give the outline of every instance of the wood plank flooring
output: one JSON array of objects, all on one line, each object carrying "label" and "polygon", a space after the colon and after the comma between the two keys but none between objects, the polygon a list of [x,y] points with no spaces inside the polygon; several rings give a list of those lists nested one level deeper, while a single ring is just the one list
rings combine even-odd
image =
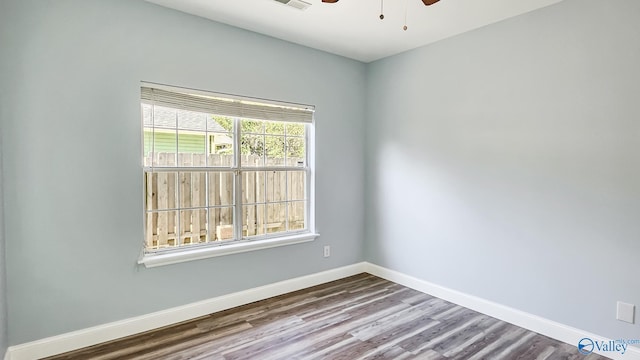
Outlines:
[{"label": "wood plank flooring", "polygon": [[571,359],[599,360],[606,358],[593,354],[586,356],[579,354],[575,346],[562,343],[493,318],[368,274],[362,274],[235,308],[171,326],[56,356],[46,359],[53,360],[82,359],[133,359],[137,360],[158,359],[176,360],[189,359],[227,360],[248,359],[268,360],[289,359],[307,360],[318,359],[340,359],[357,360],[392,359],[396,360],[493,359],[548,360]]}]

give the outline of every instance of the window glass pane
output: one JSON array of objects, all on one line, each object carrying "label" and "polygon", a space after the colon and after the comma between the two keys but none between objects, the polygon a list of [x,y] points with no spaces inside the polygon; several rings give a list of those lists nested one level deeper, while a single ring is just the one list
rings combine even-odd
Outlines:
[{"label": "window glass pane", "polygon": [[305,213],[306,211],[306,202],[302,201],[298,201],[294,202],[288,202],[288,231],[301,230],[306,229]]},{"label": "window glass pane", "polygon": [[166,211],[150,212],[146,214],[147,220],[146,228],[147,234],[147,247],[150,249],[158,249],[175,246],[176,244],[177,219],[178,211],[171,210],[173,211]]},{"label": "window glass pane", "polygon": [[[210,206],[217,206],[234,205],[234,200],[233,192],[234,188],[234,176],[232,172],[209,172],[209,185],[208,189],[209,193],[209,202]],[[204,192],[204,186],[200,189]]]},{"label": "window glass pane", "polygon": [[158,212],[145,212],[145,241],[147,249],[157,249],[157,226]]},{"label": "window glass pane", "polygon": [[248,166],[246,167],[257,166],[264,166],[264,149],[265,151],[264,136],[262,135],[249,135],[243,134],[241,140],[241,145],[242,162],[242,166]]},{"label": "window glass pane", "polygon": [[233,145],[234,137],[232,133],[221,133],[216,132],[212,133],[208,133],[209,157],[210,160],[207,166],[232,166],[233,162],[234,147]]},{"label": "window glass pane", "polygon": [[305,125],[303,124],[291,123],[287,123],[286,126],[286,132],[287,136],[304,136],[305,134]]},{"label": "window glass pane", "polygon": [[244,134],[252,133],[255,134],[264,134],[264,121],[242,119],[244,120],[241,120],[241,132]]},{"label": "window glass pane", "polygon": [[210,222],[209,220],[211,234],[210,235],[210,241],[221,241],[234,239],[233,218],[233,207],[226,207],[224,208],[213,208],[209,209],[209,214]]},{"label": "window glass pane", "polygon": [[243,232],[244,236],[248,236],[265,235],[265,211],[266,209],[264,204],[257,204],[255,205],[247,205],[243,206]]},{"label": "window glass pane", "polygon": [[159,106],[153,106],[153,126],[157,129],[175,130],[177,127],[177,110],[175,109]]},{"label": "window glass pane", "polygon": [[193,172],[180,172],[178,175],[180,208],[185,208],[202,207],[206,206],[206,173],[201,171],[195,171]]},{"label": "window glass pane", "polygon": [[144,127],[152,127],[153,125],[153,109],[152,105],[143,103],[141,103],[141,108],[143,124]]},{"label": "window glass pane", "polygon": [[277,202],[286,200],[286,180],[287,178],[286,171],[267,171],[266,174],[266,202]]},{"label": "window glass pane", "polygon": [[266,154],[266,166],[281,166],[285,165],[285,140],[283,136],[265,136]]},{"label": "window glass pane", "polygon": [[[208,166],[213,167],[232,167],[234,162],[233,155],[231,154],[209,154],[208,157]],[[232,148],[230,151],[232,152]]]},{"label": "window glass pane", "polygon": [[154,129],[153,145],[154,159],[154,166],[159,167],[176,166],[177,136],[175,130],[171,131]]},{"label": "window glass pane", "polygon": [[195,133],[180,131],[178,133],[178,161],[177,166],[188,167],[206,166],[206,133]]},{"label": "window glass pane", "polygon": [[280,135],[284,135],[285,127],[284,123],[282,122],[271,122],[267,121],[269,122],[265,122],[265,133],[268,134]]},{"label": "window glass pane", "polygon": [[177,208],[177,172],[146,172],[145,175],[146,211],[160,210],[173,209]]},{"label": "window glass pane", "polygon": [[153,128],[145,127],[143,130],[144,147],[143,152],[143,166],[148,167],[152,166],[153,162],[152,161],[153,151],[152,153],[153,147]]},{"label": "window glass pane", "polygon": [[286,231],[286,203],[276,203],[274,204],[267,204],[267,232],[270,233],[281,232]]},{"label": "window glass pane", "polygon": [[233,124],[234,120],[230,117],[215,115],[210,115],[207,125],[207,130],[210,132],[222,132],[233,133]]},{"label": "window glass pane", "polygon": [[261,203],[265,203],[265,191],[266,173],[262,171],[242,171],[242,198],[243,204]]},{"label": "window glass pane", "polygon": [[200,133],[205,133],[207,130],[207,122],[210,116],[204,113],[184,110],[177,110],[177,126],[179,130],[189,130]]},{"label": "window glass pane", "polygon": [[207,209],[197,209],[193,210],[182,210],[179,212],[181,240],[181,245],[186,245],[202,243],[206,242],[207,230]]},{"label": "window glass pane", "polygon": [[177,122],[177,136],[178,166],[194,167],[195,166],[206,166],[206,146],[207,134],[206,132],[208,115],[203,113],[183,110],[176,110]]},{"label": "window glass pane", "polygon": [[287,153],[287,166],[298,166],[303,167],[306,165],[305,162],[306,153],[305,138],[297,138],[286,138],[287,144],[286,143]]},{"label": "window glass pane", "polygon": [[305,184],[306,182],[306,171],[287,171],[287,200],[306,200]]}]

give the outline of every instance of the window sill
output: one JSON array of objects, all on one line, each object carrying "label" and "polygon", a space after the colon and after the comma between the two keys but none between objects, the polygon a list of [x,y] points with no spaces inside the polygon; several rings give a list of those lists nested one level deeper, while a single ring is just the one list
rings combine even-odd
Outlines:
[{"label": "window sill", "polygon": [[192,249],[179,250],[175,252],[159,254],[145,254],[137,263],[143,265],[147,268],[155,267],[208,258],[233,254],[270,248],[308,242],[315,240],[320,235],[315,233],[307,233],[303,234],[289,236],[270,239],[233,243],[223,245]]}]

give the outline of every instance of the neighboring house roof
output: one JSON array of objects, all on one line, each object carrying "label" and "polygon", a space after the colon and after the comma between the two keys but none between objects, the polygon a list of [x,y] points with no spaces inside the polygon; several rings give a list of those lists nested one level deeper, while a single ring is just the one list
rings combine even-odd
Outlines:
[{"label": "neighboring house roof", "polygon": [[229,132],[212,118],[211,114],[168,108],[159,106],[155,106],[155,114],[154,112],[155,123],[153,123],[152,113],[152,109],[151,105],[143,104],[143,125],[149,127],[153,126],[172,129],[176,129],[176,118],[179,130],[218,132],[223,132],[227,133]]}]

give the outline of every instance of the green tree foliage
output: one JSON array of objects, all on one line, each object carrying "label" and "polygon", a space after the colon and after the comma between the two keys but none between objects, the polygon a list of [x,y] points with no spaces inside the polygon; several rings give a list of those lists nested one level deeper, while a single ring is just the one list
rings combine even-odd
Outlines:
[{"label": "green tree foliage", "polygon": [[215,121],[220,125],[226,130],[229,132],[233,132],[233,121],[231,118],[222,116],[213,115],[212,117],[214,121]]},{"label": "green tree foliage", "polygon": [[[243,119],[240,123],[241,129],[241,138],[240,145],[242,154],[262,156],[266,152],[267,158],[284,158],[286,153],[288,158],[303,158],[305,153],[305,142],[304,138],[305,132],[305,126],[302,124],[292,124],[280,122],[264,121]],[[233,132],[233,119],[228,117],[220,116],[213,116],[214,120],[229,132]]]}]

